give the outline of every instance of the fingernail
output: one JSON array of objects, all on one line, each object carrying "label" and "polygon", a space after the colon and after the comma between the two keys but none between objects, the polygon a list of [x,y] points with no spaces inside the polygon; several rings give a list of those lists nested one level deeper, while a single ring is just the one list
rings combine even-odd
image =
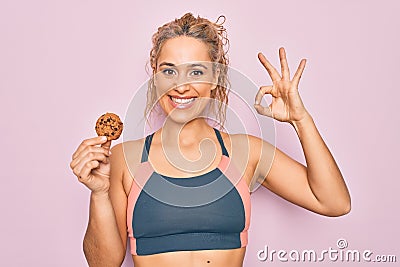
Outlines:
[{"label": "fingernail", "polygon": [[108,153],[110,156],[112,154],[111,150],[109,150]]},{"label": "fingernail", "polygon": [[107,137],[106,136],[102,136],[101,139],[101,141],[106,141],[107,139]]}]

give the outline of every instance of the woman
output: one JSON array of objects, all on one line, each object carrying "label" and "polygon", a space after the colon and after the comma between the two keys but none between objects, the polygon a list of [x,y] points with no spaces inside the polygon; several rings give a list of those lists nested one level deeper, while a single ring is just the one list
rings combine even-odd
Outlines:
[{"label": "woman", "polygon": [[[280,48],[281,75],[261,53],[257,56],[272,78],[273,86],[262,86],[256,96],[255,107],[258,113],[292,125],[296,131],[304,151],[307,167],[294,160],[267,142],[251,135],[241,134],[230,135],[210,126],[201,114],[211,102],[222,122],[224,117],[224,106],[227,102],[226,87],[228,83],[226,75],[227,57],[224,51],[225,29],[221,25],[187,13],[182,17],[164,25],[153,36],[153,47],[150,54],[150,62],[154,74],[149,85],[147,112],[157,104],[166,115],[166,121],[160,129],[145,138],[116,145],[110,150],[110,142],[104,137],[96,137],[84,140],[73,155],[70,166],[79,180],[91,190],[89,222],[84,240],[84,252],[90,266],[120,266],[124,260],[128,237],[135,267],[165,266],[242,266],[246,248],[250,214],[250,198],[249,187],[254,179],[260,179],[263,186],[287,200],[311,211],[328,216],[340,216],[350,212],[350,196],[340,171],[299,96],[298,86],[306,61],[302,60],[295,74],[291,80],[284,48]],[[260,106],[261,100],[266,93],[272,95],[272,104],[268,107]],[[199,147],[202,140],[210,140],[217,146],[204,142],[200,153]]]}]

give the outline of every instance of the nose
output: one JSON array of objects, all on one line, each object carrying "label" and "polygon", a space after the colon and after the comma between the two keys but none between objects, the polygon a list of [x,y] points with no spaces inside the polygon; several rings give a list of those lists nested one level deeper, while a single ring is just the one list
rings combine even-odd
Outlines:
[{"label": "nose", "polygon": [[180,94],[184,94],[186,92],[190,90],[190,84],[188,83],[183,83],[185,84],[175,85],[175,86],[174,90]]},{"label": "nose", "polygon": [[190,84],[190,80],[186,75],[185,71],[179,71],[179,72],[175,80],[175,91],[181,94],[185,93],[185,92],[190,90],[191,85]]}]

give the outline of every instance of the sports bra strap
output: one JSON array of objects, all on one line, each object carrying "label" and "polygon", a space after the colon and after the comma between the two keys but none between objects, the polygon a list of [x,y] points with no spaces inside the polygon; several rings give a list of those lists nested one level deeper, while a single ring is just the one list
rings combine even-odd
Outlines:
[{"label": "sports bra strap", "polygon": [[147,136],[145,140],[145,144],[144,144],[142,153],[141,162],[145,162],[148,161],[148,156],[150,149],[151,142],[154,134],[154,131],[153,133]]},{"label": "sports bra strap", "polygon": [[[142,153],[141,162],[145,162],[148,161],[148,156],[150,149],[151,142],[154,134],[154,131],[153,133],[147,136],[144,144]],[[213,128],[217,137],[219,143],[221,147],[222,153],[224,155],[228,157],[229,157],[229,155],[224,144],[222,137],[219,131],[215,128]]]},{"label": "sports bra strap", "polygon": [[215,128],[213,128],[216,134],[218,140],[220,144],[222,152],[222,154],[228,157],[229,157],[229,155],[224,144],[222,137],[219,131],[220,130],[218,130]]}]

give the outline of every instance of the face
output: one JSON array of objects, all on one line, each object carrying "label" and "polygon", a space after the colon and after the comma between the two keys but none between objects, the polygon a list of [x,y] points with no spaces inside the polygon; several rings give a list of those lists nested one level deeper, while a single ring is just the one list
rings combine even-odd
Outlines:
[{"label": "face", "polygon": [[208,53],[208,47],[203,42],[192,37],[181,36],[166,41],[162,47],[156,63],[157,72],[154,78],[155,85],[160,105],[169,118],[175,121],[183,123],[187,122],[199,116],[205,108],[210,100],[211,91],[216,88],[216,75],[214,75],[212,68],[212,63]]}]

